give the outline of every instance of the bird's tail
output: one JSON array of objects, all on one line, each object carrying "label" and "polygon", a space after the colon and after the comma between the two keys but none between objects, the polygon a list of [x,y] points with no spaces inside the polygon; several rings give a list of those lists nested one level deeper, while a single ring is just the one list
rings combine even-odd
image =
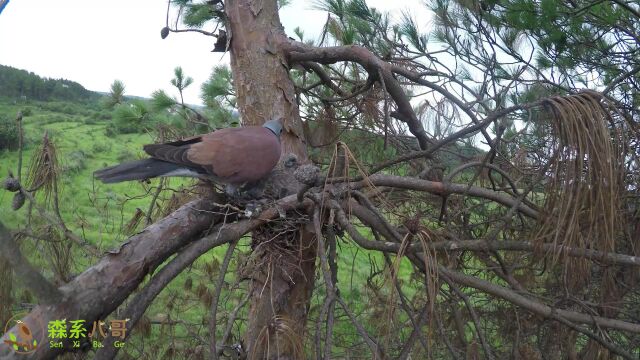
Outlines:
[{"label": "bird's tail", "polygon": [[115,166],[105,168],[94,172],[94,176],[105,183],[114,183],[135,180],[142,180],[156,177],[165,176],[173,172],[179,171],[182,169],[179,165],[160,160],[149,158],[120,164]]}]

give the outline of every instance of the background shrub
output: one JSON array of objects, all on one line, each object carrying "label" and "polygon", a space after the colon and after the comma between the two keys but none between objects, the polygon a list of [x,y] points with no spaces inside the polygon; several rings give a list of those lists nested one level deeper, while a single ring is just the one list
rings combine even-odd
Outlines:
[{"label": "background shrub", "polygon": [[68,154],[64,159],[63,172],[78,172],[86,168],[86,164],[87,156],[84,152],[80,150],[76,150]]},{"label": "background shrub", "polygon": [[0,115],[0,150],[14,150],[18,148],[19,142],[18,126],[15,120],[8,117],[4,115]]}]

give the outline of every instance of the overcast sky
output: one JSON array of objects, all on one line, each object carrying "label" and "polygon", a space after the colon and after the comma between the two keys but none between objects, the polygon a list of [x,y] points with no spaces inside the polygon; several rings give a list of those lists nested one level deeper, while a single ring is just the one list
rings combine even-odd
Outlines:
[{"label": "overcast sky", "polygon": [[[0,15],[0,64],[28,70],[45,77],[64,78],[78,82],[90,90],[107,91],[114,79],[123,80],[128,95],[149,96],[156,89],[171,90],[170,80],[175,66],[182,66],[186,74],[194,78],[194,84],[187,90],[185,98],[189,103],[200,104],[200,84],[208,78],[212,67],[222,62],[228,62],[228,56],[210,52],[213,47],[214,38],[194,33],[172,34],[165,40],[160,39],[160,31],[165,22],[166,1],[162,0],[11,0]],[[281,19],[287,32],[291,34],[296,26],[300,26],[308,35],[319,34],[327,14],[313,9],[314,0],[294,0],[281,11]],[[428,13],[418,0],[367,0],[371,7],[390,11],[399,18],[401,10],[408,10],[418,18],[421,27],[428,28]]]}]

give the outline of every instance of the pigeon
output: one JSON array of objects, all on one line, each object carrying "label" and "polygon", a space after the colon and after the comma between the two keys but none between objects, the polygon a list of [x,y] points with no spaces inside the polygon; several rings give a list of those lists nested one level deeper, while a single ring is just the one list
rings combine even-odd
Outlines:
[{"label": "pigeon", "polygon": [[93,172],[95,177],[105,183],[113,183],[136,180],[143,180],[159,177],[194,177],[225,185],[228,194],[236,194],[241,189],[250,189],[259,185],[261,180],[267,177],[278,162],[281,154],[280,136],[282,131],[282,125],[279,120],[269,120],[262,126],[251,126],[221,129],[213,132],[170,143],[145,145],[143,149],[151,158],[124,163]]}]

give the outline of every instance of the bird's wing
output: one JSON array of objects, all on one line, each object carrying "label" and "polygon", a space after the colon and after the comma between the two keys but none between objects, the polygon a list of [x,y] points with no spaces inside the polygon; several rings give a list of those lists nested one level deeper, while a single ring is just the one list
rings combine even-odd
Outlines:
[{"label": "bird's wing", "polygon": [[230,176],[234,171],[234,156],[243,153],[243,146],[246,140],[243,134],[252,132],[250,128],[228,128],[222,129],[206,134],[196,136],[183,140],[161,144],[150,144],[143,147],[145,152],[154,158],[183,166],[197,171],[201,173],[206,173],[218,177]]},{"label": "bird's wing", "polygon": [[243,160],[250,151],[250,144],[248,140],[247,135],[253,132],[253,127],[245,127],[241,128],[228,128],[219,130],[202,136],[201,142],[190,145],[185,155],[187,160],[204,168],[209,172],[214,175],[221,178],[226,178],[234,175],[243,164]]},{"label": "bird's wing", "polygon": [[161,144],[149,144],[143,146],[144,151],[153,158],[184,166],[195,170],[199,172],[210,172],[200,164],[195,163],[189,160],[187,156],[187,153],[192,146],[202,141],[202,135],[183,140]]},{"label": "bird's wing", "polygon": [[196,171],[203,174],[209,174],[222,181],[236,182],[255,181],[267,175],[275,165],[280,155],[280,145],[278,140],[271,131],[265,128],[256,126],[257,127],[227,128],[189,139],[172,143],[145,145],[143,150],[154,158],[182,166]]},{"label": "bird's wing", "polygon": [[267,174],[274,166],[280,155],[280,145],[278,140],[270,130],[262,127],[246,127],[242,128],[231,128],[202,136],[202,142],[192,145],[187,153],[187,157],[191,162],[202,165],[209,165],[216,176],[235,182],[257,180]]}]

